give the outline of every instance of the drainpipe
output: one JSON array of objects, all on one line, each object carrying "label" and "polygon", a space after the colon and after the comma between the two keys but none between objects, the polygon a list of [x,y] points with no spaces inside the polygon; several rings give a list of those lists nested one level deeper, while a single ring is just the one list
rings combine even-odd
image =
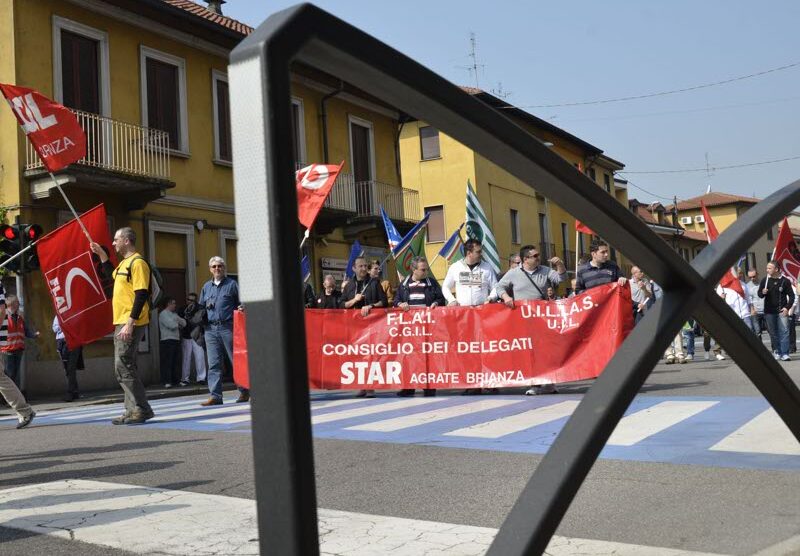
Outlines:
[{"label": "drainpipe", "polygon": [[328,145],[327,122],[327,115],[326,104],[329,99],[343,92],[344,88],[344,82],[340,80],[339,88],[322,97],[320,114],[322,131],[323,151],[323,160],[326,165],[328,162]]}]

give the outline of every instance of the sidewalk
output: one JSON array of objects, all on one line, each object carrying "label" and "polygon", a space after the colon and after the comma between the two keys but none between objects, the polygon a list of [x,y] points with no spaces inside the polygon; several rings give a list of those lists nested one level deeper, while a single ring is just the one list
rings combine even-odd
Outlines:
[{"label": "sidewalk", "polygon": [[[80,399],[70,402],[66,402],[58,396],[37,398],[28,400],[31,406],[37,411],[53,411],[66,408],[75,408],[87,406],[119,403],[123,403],[123,394],[121,388],[111,390],[95,391],[81,394]],[[146,387],[147,395],[149,400],[178,397],[209,395],[208,387],[204,384],[191,384],[185,387],[176,386],[164,389],[163,385],[158,384]],[[0,416],[16,415],[11,408],[3,404],[0,408]],[[225,392],[237,390],[232,382],[225,381],[223,388]]]}]

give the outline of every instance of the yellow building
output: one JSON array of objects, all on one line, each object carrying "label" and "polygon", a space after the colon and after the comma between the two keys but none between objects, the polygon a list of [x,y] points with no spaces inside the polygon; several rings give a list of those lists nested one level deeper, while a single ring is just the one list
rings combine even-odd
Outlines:
[{"label": "yellow building", "polygon": [[[419,192],[424,211],[431,213],[426,249],[429,260],[433,259],[454,230],[465,220],[466,183],[469,179],[492,226],[501,262],[501,272],[506,270],[508,256],[527,244],[537,244],[545,257],[560,256],[569,269],[574,272],[576,257],[575,217],[534,190],[537,184],[526,184],[474,151],[421,121],[408,121],[400,127],[400,149],[403,186]],[[607,156],[597,147],[482,90],[466,87],[465,91],[498,110],[538,138],[565,159],[577,167],[622,204],[627,206],[627,189],[621,184],[615,183],[614,172],[621,170],[625,165]],[[433,273],[440,279],[446,274],[446,262],[439,258],[433,265]],[[587,249],[590,238],[583,237],[578,247],[578,257]],[[616,251],[613,255],[623,267],[630,266]]]},{"label": "yellow building", "polygon": [[[688,231],[705,235],[706,225],[700,205],[701,200],[704,203],[717,229],[720,234],[731,225],[745,212],[754,206],[761,199],[719,192],[712,192],[677,203],[677,223]],[[743,266],[745,270],[757,268],[763,276],[765,266],[771,258],[780,223],[777,223],[770,228],[767,233],[756,242],[744,254]],[[673,206],[666,206],[667,211],[671,213]]]},{"label": "yellow building", "polygon": [[[141,3],[98,0],[0,0],[0,81],[33,88],[77,111],[78,117],[88,136],[87,158],[56,174],[79,213],[103,201],[107,207],[110,230],[129,224],[137,233],[139,250],[158,266],[165,278],[167,292],[182,304],[188,291],[197,291],[208,278],[207,260],[215,254],[225,257],[232,275],[237,271],[226,67],[229,53],[251,28],[186,0]],[[38,223],[48,232],[72,217],[18,128],[10,110],[0,109],[0,202],[8,211],[9,220],[19,213],[23,222]],[[63,370],[56,354],[50,326],[54,312],[40,271],[24,275],[25,313],[43,334],[27,352],[26,390],[36,394],[63,390]],[[114,386],[112,341],[108,338],[85,348],[87,371],[80,374],[82,390]],[[139,359],[146,381],[158,381],[157,328],[151,326]],[[5,280],[9,290],[14,291],[14,280]]]},{"label": "yellow building", "polygon": [[[705,233],[685,229],[679,224],[673,224],[672,214],[667,212],[667,208],[660,203],[643,204],[636,199],[630,199],[628,203],[630,210],[646,223],[650,229],[660,237],[685,260],[689,263],[707,244]],[[648,269],[643,269],[646,273]]]}]

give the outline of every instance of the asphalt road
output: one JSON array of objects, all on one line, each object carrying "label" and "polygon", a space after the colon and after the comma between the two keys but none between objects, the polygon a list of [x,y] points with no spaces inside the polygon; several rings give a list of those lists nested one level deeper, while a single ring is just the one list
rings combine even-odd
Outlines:
[{"label": "asphalt road", "polygon": [[[714,459],[704,459],[705,448],[688,460],[711,463],[675,463],[660,455],[707,426],[719,427],[721,437],[738,428],[723,422],[733,409],[719,412],[719,422],[695,418],[659,440],[619,457],[605,456],[598,461],[558,530],[558,535],[649,546],[738,555],[752,554],[800,534],[800,456],[716,454]],[[498,528],[542,456],[526,436],[517,447],[512,439],[489,450],[482,444],[444,447],[435,443],[442,431],[421,427],[407,429],[403,436],[371,432],[378,441],[358,439],[353,427],[315,424],[315,453],[319,507],[328,509],[430,521]],[[200,424],[194,416],[173,423],[166,408],[157,414],[167,415],[161,423],[135,427],[112,427],[103,416],[95,421],[70,417],[71,408],[40,416],[28,430],[16,431],[9,421],[0,422],[0,436],[4,446],[0,490],[77,479],[253,499],[254,491],[249,422],[237,413],[220,415],[234,425]],[[758,403],[758,392],[731,361],[707,361],[701,360],[683,365],[658,365],[638,397],[642,407],[665,400],[709,400],[720,408],[739,403]],[[126,551],[8,527],[8,522],[0,522],[0,555],[54,554],[125,555]],[[558,403],[579,398],[588,385],[576,384],[563,387],[560,394],[546,397],[482,396],[481,400],[508,400],[512,405],[496,411],[511,411],[518,403]],[[449,407],[477,401],[454,394],[436,402]],[[800,360],[785,365],[793,379],[800,384]],[[408,407],[391,413],[402,417],[423,409]],[[365,416],[344,423],[373,423],[379,418]],[[180,409],[196,411],[191,399]],[[227,405],[224,411],[245,411]],[[331,396],[331,400],[342,400],[350,396]],[[392,396],[376,402],[398,401]]]}]

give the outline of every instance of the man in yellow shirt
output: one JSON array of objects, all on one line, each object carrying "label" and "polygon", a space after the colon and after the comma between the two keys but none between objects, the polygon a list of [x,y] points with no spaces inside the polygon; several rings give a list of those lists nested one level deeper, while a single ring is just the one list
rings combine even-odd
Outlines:
[{"label": "man in yellow shirt", "polygon": [[116,377],[124,393],[125,413],[112,420],[112,424],[142,424],[154,416],[146,395],[146,391],[138,374],[136,358],[138,346],[149,322],[149,305],[150,267],[146,260],[137,253],[135,245],[136,237],[134,230],[129,227],[117,229],[112,243],[121,260],[116,268],[112,270],[108,255],[99,244],[92,242],[89,248],[100,257],[102,273],[113,276],[114,282],[112,301],[113,322],[115,326],[114,338],[115,364]]}]

